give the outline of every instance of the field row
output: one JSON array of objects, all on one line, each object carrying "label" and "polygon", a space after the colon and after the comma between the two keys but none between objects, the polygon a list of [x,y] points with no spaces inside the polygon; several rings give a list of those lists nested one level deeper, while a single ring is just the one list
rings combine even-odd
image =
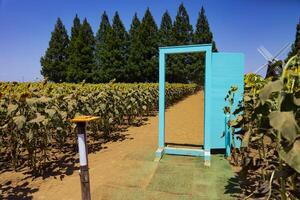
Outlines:
[{"label": "field row", "polygon": [[[68,84],[64,83],[60,84],[48,83],[46,81],[38,83],[0,83],[0,147],[1,159],[8,162],[5,168],[13,167],[16,169],[21,166],[28,166],[36,172],[40,172],[44,167],[51,162],[53,156],[49,152],[56,150],[60,153],[66,150],[66,147],[71,146],[76,150],[76,137],[75,124],[70,123],[69,119],[79,115],[93,115],[102,117],[96,122],[88,125],[89,141],[109,140],[111,136],[111,132],[119,129],[124,126],[140,124],[145,116],[151,115],[157,110],[158,102],[158,84],[87,84],[83,83],[79,84]],[[166,92],[167,106],[174,103],[187,96],[194,93],[197,89],[196,84],[166,84]]]}]

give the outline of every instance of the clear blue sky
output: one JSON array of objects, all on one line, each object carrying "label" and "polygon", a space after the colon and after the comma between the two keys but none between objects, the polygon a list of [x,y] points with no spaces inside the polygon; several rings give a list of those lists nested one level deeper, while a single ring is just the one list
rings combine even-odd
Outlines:
[{"label": "clear blue sky", "polygon": [[134,13],[137,12],[140,19],[148,6],[159,26],[162,14],[166,9],[170,12],[172,19],[174,19],[180,3],[183,2],[189,14],[191,24],[195,26],[199,10],[203,4],[219,51],[236,52],[243,52],[246,57],[246,65],[245,72],[253,71],[265,62],[264,58],[257,52],[257,47],[264,45],[271,53],[275,53],[279,48],[288,42],[293,42],[295,38],[296,26],[300,17],[300,0],[174,0],[170,1],[164,0],[153,0],[151,1],[143,0],[73,0],[0,0],[0,81],[31,81],[41,78],[40,71],[40,58],[44,53],[48,45],[51,33],[54,27],[57,17],[61,17],[69,33],[76,12],[82,19],[86,16],[91,25],[95,33],[99,26],[101,15],[105,9],[111,19],[115,11],[118,11],[127,29],[129,28]]}]

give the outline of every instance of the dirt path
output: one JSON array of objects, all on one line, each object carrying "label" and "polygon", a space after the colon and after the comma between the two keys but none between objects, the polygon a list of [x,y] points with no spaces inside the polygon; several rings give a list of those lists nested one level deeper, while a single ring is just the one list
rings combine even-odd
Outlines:
[{"label": "dirt path", "polygon": [[196,94],[190,96],[185,100],[172,107],[168,108],[166,114],[165,118],[166,122],[165,127],[166,143],[185,144],[190,145],[203,145],[203,138],[204,106],[204,93],[201,91]]},{"label": "dirt path", "polygon": [[[129,139],[119,142],[109,143],[104,145],[102,150],[94,154],[89,154],[91,186],[92,199],[117,199],[129,199],[127,200],[137,199],[230,199],[230,197],[223,194],[228,192],[226,188],[229,179],[233,177],[233,173],[228,164],[222,156],[214,156],[212,162],[212,168],[204,168],[201,158],[178,156],[164,156],[160,163],[153,162],[155,152],[157,148],[158,117],[150,117],[144,126],[137,127],[130,127],[126,133]],[[166,125],[167,135],[166,142],[178,143],[202,144],[203,140],[203,136],[201,136],[203,124],[196,120],[202,116],[200,100],[204,95],[200,92],[189,97],[168,109],[166,113],[167,124]],[[78,171],[74,173],[60,180],[59,177],[35,181],[38,186],[37,191],[33,191],[33,199],[37,199],[58,200],[81,199]]]}]

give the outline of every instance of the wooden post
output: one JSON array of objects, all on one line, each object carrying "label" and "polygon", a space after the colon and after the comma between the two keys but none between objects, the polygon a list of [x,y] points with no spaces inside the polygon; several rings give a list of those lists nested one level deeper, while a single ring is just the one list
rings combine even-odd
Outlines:
[{"label": "wooden post", "polygon": [[89,200],[91,199],[90,190],[89,171],[88,164],[88,151],[86,139],[86,130],[85,132],[86,126],[86,122],[79,122],[77,123],[78,135],[78,145],[79,149],[80,165],[80,178],[81,184],[82,200]]},{"label": "wooden post", "polygon": [[90,187],[89,169],[88,164],[88,149],[87,142],[86,137],[87,139],[86,132],[86,122],[91,121],[97,119],[99,119],[99,117],[85,116],[81,116],[75,118],[71,120],[71,122],[75,122],[77,125],[78,132],[77,137],[78,135],[78,140],[80,167],[80,178],[81,186],[82,200],[91,200]]}]

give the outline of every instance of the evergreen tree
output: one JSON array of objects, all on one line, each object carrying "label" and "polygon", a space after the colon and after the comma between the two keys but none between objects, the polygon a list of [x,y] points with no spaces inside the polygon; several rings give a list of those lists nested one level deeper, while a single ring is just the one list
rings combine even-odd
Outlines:
[{"label": "evergreen tree", "polygon": [[105,82],[109,82],[110,80],[115,79],[119,82],[123,82],[125,78],[124,77],[126,62],[128,58],[128,53],[127,55],[128,47],[128,34],[119,16],[118,12],[116,12],[113,19],[112,27],[108,33],[106,40],[104,44],[104,48],[102,52],[100,57],[101,65],[101,81]]},{"label": "evergreen tree", "polygon": [[77,46],[77,42],[81,26],[80,20],[77,14],[76,15],[73,21],[73,25],[71,29],[71,33],[70,42],[68,50],[68,58],[67,77],[67,81],[70,82],[75,82],[75,76],[77,72],[76,70],[79,57],[79,53]]},{"label": "evergreen tree", "polygon": [[296,33],[295,40],[291,48],[291,50],[288,54],[288,56],[286,60],[286,62],[292,57],[298,53],[299,55],[300,53],[300,19],[299,21],[296,28]]},{"label": "evergreen tree", "polygon": [[[173,32],[173,27],[172,20],[167,10],[163,15],[162,18],[160,27],[159,32],[159,37],[160,43],[159,41],[159,46],[170,46],[174,45]],[[171,66],[172,60],[170,56],[167,56],[166,59],[166,81],[168,82],[172,82],[173,72],[173,67]]]},{"label": "evergreen tree", "polygon": [[[69,71],[68,78],[69,82],[80,82],[84,80],[87,82],[92,82],[92,71],[95,66],[95,58],[94,54],[95,48],[95,41],[92,29],[86,18],[81,25],[78,17],[76,16],[74,20],[74,25],[72,29],[73,37],[71,38],[72,46],[70,44],[69,59]],[[78,33],[78,27],[80,27]]]},{"label": "evergreen tree", "polygon": [[[181,4],[177,13],[174,23],[173,27],[173,31],[174,43],[177,45],[184,45],[191,44],[192,42],[193,29],[192,26],[189,21],[189,17],[187,12],[183,4]],[[184,55],[180,54],[178,55],[174,55],[170,56],[171,58],[171,64],[170,68],[172,72],[169,81],[172,82],[180,82],[185,83],[189,82],[189,78],[190,76],[189,72],[191,67],[194,60],[192,55],[188,54]]]},{"label": "evergreen tree", "polygon": [[162,46],[168,46],[173,45],[173,35],[172,28],[173,30],[172,20],[167,10],[163,15],[162,18],[160,27],[159,32],[159,38],[160,40],[159,45]]},{"label": "evergreen tree", "polygon": [[209,24],[206,16],[204,8],[202,7],[197,20],[196,28],[193,39],[196,44],[205,44],[212,43],[212,50],[217,53],[217,49],[214,41],[213,40],[213,35],[211,31],[210,30]]},{"label": "evergreen tree", "polygon": [[149,9],[150,8],[148,8],[145,13],[138,31],[138,36],[140,40],[141,46],[142,47],[138,50],[141,52],[141,56],[142,70],[141,68],[142,74],[143,82],[157,82],[158,78],[158,28]]},{"label": "evergreen tree", "polygon": [[79,71],[78,77],[78,81],[81,81],[86,80],[86,82],[93,82],[93,76],[92,72],[95,67],[96,64],[95,59],[95,40],[93,32],[91,27],[86,18],[85,18],[83,22],[79,33],[78,42],[78,47],[80,51],[80,63],[78,71]]},{"label": "evergreen tree", "polygon": [[105,42],[109,31],[111,30],[111,26],[109,20],[109,19],[105,11],[104,12],[103,14],[102,14],[100,26],[98,31],[96,35],[97,44],[97,46],[99,42],[100,44]]},{"label": "evergreen tree", "polygon": [[140,21],[137,15],[137,13],[135,13],[133,18],[132,21],[129,32],[129,37],[130,41],[137,35],[138,29],[140,25]]},{"label": "evergreen tree", "polygon": [[112,35],[111,33],[112,39],[112,60],[111,67],[114,71],[113,70],[114,74],[113,78],[115,78],[119,82],[124,82],[125,80],[125,70],[128,58],[128,34],[123,23],[120,18],[118,12],[116,12],[113,20],[112,29]]},{"label": "evergreen tree", "polygon": [[134,16],[135,17],[133,17],[129,32],[129,39],[128,60],[125,72],[126,78],[126,82],[140,82],[143,80],[142,77],[142,67],[143,69],[142,62],[142,55],[140,50],[142,46],[139,36],[139,31],[140,21],[138,18],[136,12]]},{"label": "evergreen tree", "polygon": [[[197,19],[196,28],[193,38],[194,43],[199,44],[205,44],[212,43],[212,51],[217,53],[217,49],[214,41],[213,40],[213,35],[211,31],[210,30],[209,24],[206,16],[204,8],[202,7]],[[190,71],[190,75],[189,79],[193,82],[199,83],[200,85],[204,85],[204,67],[205,63],[204,58],[205,60],[205,55],[202,53],[198,54],[197,54],[193,57],[194,59],[194,64],[191,66]]]},{"label": "evergreen tree", "polygon": [[173,31],[175,42],[178,45],[182,45],[191,44],[192,40],[193,29],[192,26],[189,21],[189,17],[187,12],[183,4],[184,3],[180,4],[179,9],[176,16],[173,28]]},{"label": "evergreen tree", "polygon": [[95,53],[96,67],[94,70],[93,74],[93,78],[95,82],[103,82],[103,80],[101,80],[101,77],[103,77],[102,73],[101,68],[105,62],[105,61],[102,62],[101,58],[105,57],[102,55],[105,54],[107,52],[106,49],[106,44],[109,32],[111,31],[111,27],[108,16],[107,15],[105,11],[104,12],[102,15],[100,25],[96,35],[96,48]]},{"label": "evergreen tree", "polygon": [[40,62],[42,67],[41,74],[45,77],[49,77],[47,78],[51,81],[58,82],[62,82],[66,80],[67,56],[68,56],[67,49],[69,44],[69,40],[67,32],[60,18],[58,18],[53,32],[51,34],[51,38],[50,40],[48,49],[46,51],[45,55],[41,58]]}]

